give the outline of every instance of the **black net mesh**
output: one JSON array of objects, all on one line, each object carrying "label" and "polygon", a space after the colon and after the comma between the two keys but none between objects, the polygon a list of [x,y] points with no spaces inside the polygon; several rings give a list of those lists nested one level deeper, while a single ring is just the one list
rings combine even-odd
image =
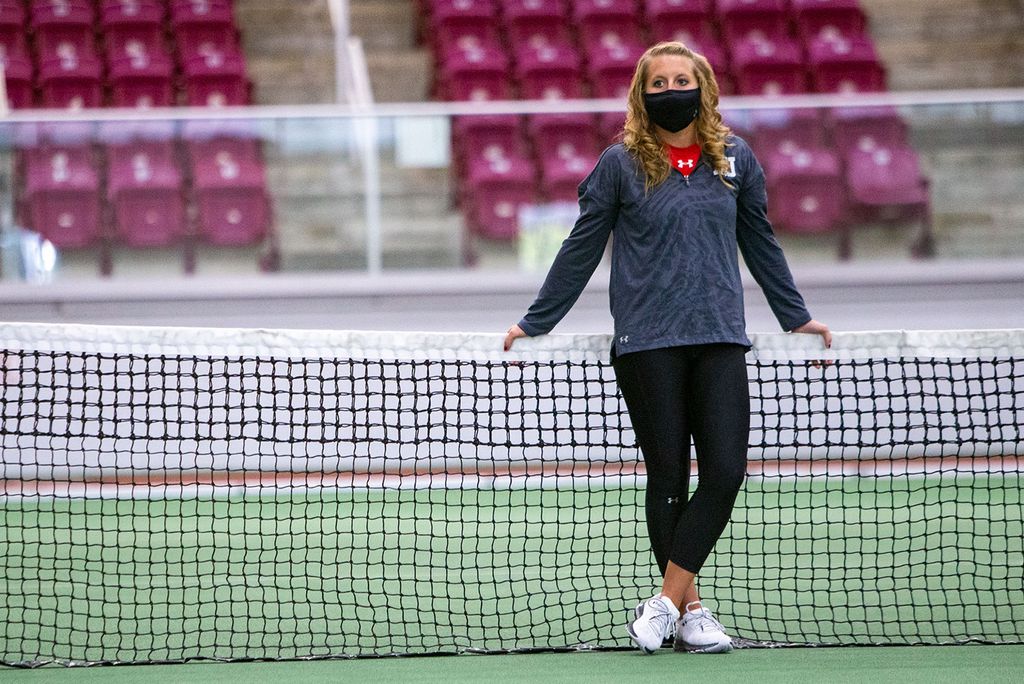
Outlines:
[{"label": "black net mesh", "polygon": [[[524,352],[512,360],[346,355],[183,353],[137,342],[105,347],[4,342],[0,407],[0,660],[6,664],[182,661],[191,658],[270,659],[475,651],[626,647],[626,612],[660,586],[643,521],[644,471],[610,365],[600,357],[570,360]],[[701,592],[734,637],[746,644],[928,644],[973,641],[1020,644],[1024,630],[1024,540],[1020,447],[1024,420],[1024,359],[1007,352],[837,359],[823,368],[804,359],[760,358],[756,349],[748,366],[753,410],[748,475],[731,522],[700,577]],[[561,339],[570,350],[584,339]]]}]

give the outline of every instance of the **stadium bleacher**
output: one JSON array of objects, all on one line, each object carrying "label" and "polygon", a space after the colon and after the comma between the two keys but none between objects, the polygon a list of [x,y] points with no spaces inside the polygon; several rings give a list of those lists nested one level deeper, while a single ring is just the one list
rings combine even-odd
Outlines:
[{"label": "stadium bleacher", "polygon": [[[57,127],[38,126],[34,133],[20,136],[15,161],[18,221],[64,249],[98,248],[101,272],[110,272],[110,249],[181,246],[185,272],[194,270],[196,245],[243,246],[259,244],[272,234],[271,207],[259,141],[247,132],[207,126],[129,125],[100,126],[99,135],[87,127],[77,136],[69,136],[65,125],[59,138],[54,136]],[[0,55],[4,62],[9,101],[13,109],[122,107],[142,109],[171,106],[213,107],[250,104],[252,90],[230,0],[1,0],[0,5]]]},{"label": "stadium bleacher", "polygon": [[[854,0],[576,0],[419,0],[422,33],[435,58],[433,97],[445,100],[623,98],[636,62],[646,45],[658,40],[678,39],[705,53],[714,67],[723,94],[762,96],[809,93],[848,93],[885,91],[886,73],[869,34],[864,9]],[[751,142],[764,165],[773,195],[772,218],[779,230],[803,233],[841,232],[840,256],[850,256],[849,229],[859,221],[921,221],[921,239],[912,245],[914,255],[927,255],[931,249],[928,188],[899,116],[893,110],[842,109],[826,115],[778,111],[729,123]],[[542,117],[465,117],[453,127],[458,194],[469,229],[479,237],[514,239],[518,204],[573,199],[571,177],[578,183],[596,160],[599,149],[621,129],[622,116],[577,115],[545,127]],[[509,182],[514,174],[515,192],[494,193],[495,174]],[[894,179],[883,196],[871,189],[882,176]],[[551,129],[563,131],[561,140],[551,138]]]}]

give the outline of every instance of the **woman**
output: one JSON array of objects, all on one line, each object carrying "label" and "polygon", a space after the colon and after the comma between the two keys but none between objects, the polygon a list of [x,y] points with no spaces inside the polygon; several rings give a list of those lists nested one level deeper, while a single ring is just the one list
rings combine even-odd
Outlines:
[{"label": "woman", "polygon": [[[745,327],[737,247],[784,330],[821,335],[826,347],[832,343],[828,327],[810,317],[767,219],[764,173],[747,144],[727,129],[718,110],[718,87],[708,60],[675,41],[650,47],[638,61],[630,88],[623,142],[607,148],[579,189],[580,214],[526,316],[507,332],[506,351],[517,338],[548,333],[573,305],[601,259],[610,235],[614,235],[609,299],[615,326],[611,360],[647,470],[646,512],[648,532],[663,581],[661,592],[637,605],[626,630],[642,651],[652,653],[674,634],[677,650],[711,653],[730,651],[732,640],[700,599],[694,580],[726,525],[745,474],[750,402],[744,355],[750,346]],[[692,498],[687,499],[691,439],[698,463],[698,484]]]}]

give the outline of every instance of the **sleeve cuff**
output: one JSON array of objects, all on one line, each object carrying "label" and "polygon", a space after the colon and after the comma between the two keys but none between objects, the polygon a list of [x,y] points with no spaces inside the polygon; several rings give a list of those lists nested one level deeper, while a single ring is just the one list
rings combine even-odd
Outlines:
[{"label": "sleeve cuff", "polygon": [[521,319],[517,324],[523,331],[528,336],[532,337],[537,336],[543,334],[543,331],[534,326],[527,323],[525,319]]},{"label": "sleeve cuff", "polygon": [[813,317],[808,314],[797,319],[791,319],[791,321],[796,321],[794,324],[784,323],[782,327],[787,332],[793,332],[795,329],[800,327],[813,320]]}]

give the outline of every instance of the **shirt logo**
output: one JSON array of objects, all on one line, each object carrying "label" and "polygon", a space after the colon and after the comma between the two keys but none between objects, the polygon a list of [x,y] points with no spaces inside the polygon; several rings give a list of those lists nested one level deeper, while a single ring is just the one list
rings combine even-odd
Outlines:
[{"label": "shirt logo", "polygon": [[629,335],[621,336],[619,338],[619,343],[622,344],[627,344],[629,339],[629,338]]},{"label": "shirt logo", "polygon": [[[729,178],[736,177],[735,158],[734,156],[725,157],[729,163],[729,171],[725,175]],[[717,169],[713,174],[718,175]]]},{"label": "shirt logo", "polygon": [[694,160],[683,160],[681,159],[677,161],[677,167],[680,168],[688,167],[689,168],[694,168]]}]

